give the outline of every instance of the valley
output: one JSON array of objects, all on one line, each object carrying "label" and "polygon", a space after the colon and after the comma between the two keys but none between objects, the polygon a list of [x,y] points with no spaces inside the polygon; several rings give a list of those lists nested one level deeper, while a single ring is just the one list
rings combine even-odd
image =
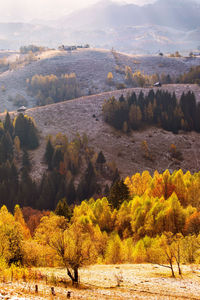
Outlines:
[{"label": "valley", "polygon": [[187,299],[200,300],[200,75],[200,23],[199,18],[200,0],[88,0],[83,2],[59,0],[55,3],[48,0],[34,1],[17,0],[11,4],[10,0],[1,4],[0,41],[0,299],[14,300],[33,299],[75,299],[96,300],[121,299],[176,300]]}]

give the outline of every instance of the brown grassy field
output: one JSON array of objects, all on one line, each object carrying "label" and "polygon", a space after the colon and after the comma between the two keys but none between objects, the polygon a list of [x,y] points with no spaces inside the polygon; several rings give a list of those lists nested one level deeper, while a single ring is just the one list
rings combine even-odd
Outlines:
[{"label": "brown grassy field", "polygon": [[[116,89],[116,86],[111,87],[106,84],[107,73],[112,71],[115,83],[124,83],[124,74],[120,74],[116,72],[116,66],[119,66],[123,68],[127,65],[131,67],[133,71],[140,70],[147,74],[157,73],[161,75],[163,73],[169,74],[173,77],[183,73],[189,70],[191,66],[200,64],[200,58],[196,57],[197,58],[171,58],[166,56],[162,57],[158,55],[151,56],[133,55],[129,55],[117,52],[114,56],[110,50],[98,49],[80,49],[72,52],[53,50],[46,51],[38,55],[36,61],[30,63],[25,65],[21,64],[15,69],[1,73],[0,75],[0,111],[2,112],[6,109],[10,111],[16,109],[11,100],[9,102],[10,96],[14,97],[19,94],[25,97],[28,102],[28,107],[34,107],[36,104],[36,99],[32,97],[27,93],[26,86],[26,79],[30,78],[36,74],[47,75],[54,74],[58,76],[62,74],[75,72],[80,86],[81,95],[88,95],[89,89],[94,94],[98,94],[110,90]],[[13,62],[14,59],[19,57],[19,53],[14,53],[8,59]],[[1,90],[2,86],[6,87],[4,91]],[[1,55],[10,55],[4,53]],[[20,56],[23,60],[23,55]]]},{"label": "brown grassy field", "polygon": [[[200,273],[199,266],[182,266],[183,273],[183,277],[171,278],[170,275],[170,271],[166,268],[150,264],[137,264],[133,265],[96,265],[81,269],[80,272],[80,288],[75,288],[71,287],[70,282],[67,286],[63,287],[56,284],[47,285],[43,282],[20,282],[0,284],[0,299],[51,299],[51,287],[54,286],[56,295],[53,299],[66,299],[67,292],[71,290],[71,299],[129,299],[153,299],[157,300],[164,299],[200,299]],[[40,269],[41,273],[50,275],[51,277],[53,273],[57,281],[66,277],[66,270],[58,268],[52,269]],[[35,284],[38,284],[38,289],[39,293],[35,295]],[[117,278],[121,279],[119,286]]]},{"label": "brown grassy field", "polygon": [[[152,173],[157,169],[160,173],[166,169],[171,171],[181,168],[185,171],[189,170],[193,172],[199,171],[200,165],[199,157],[200,157],[200,137],[198,133],[194,132],[182,132],[177,135],[155,127],[133,132],[127,135],[117,131],[103,121],[102,112],[102,105],[104,100],[114,95],[116,98],[134,90],[137,94],[142,89],[128,89],[121,91],[115,91],[92,96],[88,96],[69,101],[36,108],[29,109],[25,112],[34,118],[40,131],[41,141],[40,147],[31,153],[33,169],[32,170],[32,176],[36,179],[40,177],[46,169],[46,165],[42,162],[45,149],[46,141],[45,137],[50,134],[54,135],[60,132],[71,138],[78,132],[83,135],[84,131],[88,136],[90,145],[94,148],[96,152],[103,150],[107,161],[114,161],[121,172],[122,177],[146,170],[148,170]],[[184,91],[193,90],[198,101],[200,101],[200,87],[196,85],[164,85],[161,89],[166,89],[171,92],[175,92],[178,98]],[[182,151],[183,157],[183,161],[171,158],[169,150],[171,144],[175,144],[178,150]],[[143,141],[147,141],[150,151],[153,157],[153,161],[146,159],[141,145]],[[150,90],[146,88],[142,90],[146,93]],[[94,113],[97,118],[92,118]]]}]

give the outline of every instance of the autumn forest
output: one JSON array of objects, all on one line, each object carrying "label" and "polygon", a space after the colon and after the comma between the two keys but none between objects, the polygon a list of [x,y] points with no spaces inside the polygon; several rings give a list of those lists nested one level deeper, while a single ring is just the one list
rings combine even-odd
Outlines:
[{"label": "autumn forest", "polygon": [[[31,161],[29,157],[29,149],[36,149],[40,143],[39,134],[37,127],[33,119],[23,114],[18,114],[13,121],[7,112],[5,119],[1,124],[0,159],[0,199],[1,203],[0,218],[1,229],[0,234],[0,264],[9,267],[14,264],[26,268],[31,267],[64,266],[73,284],[78,282],[79,278],[78,271],[80,267],[90,264],[142,263],[147,262],[168,266],[171,270],[172,276],[176,276],[173,267],[175,262],[181,275],[181,263],[198,263],[200,258],[199,252],[200,232],[200,173],[191,174],[188,170],[185,174],[180,170],[174,171],[171,175],[168,170],[161,174],[156,171],[152,175],[147,171],[122,179],[117,168],[107,161],[102,151],[96,154],[89,144],[86,134],[82,136],[78,134],[71,142],[66,136],[59,134],[47,138],[44,159],[47,170],[40,182],[35,182],[31,177]],[[120,105],[128,105],[121,96]],[[111,182],[103,186],[102,181]],[[81,168],[84,172],[80,173]]]}]

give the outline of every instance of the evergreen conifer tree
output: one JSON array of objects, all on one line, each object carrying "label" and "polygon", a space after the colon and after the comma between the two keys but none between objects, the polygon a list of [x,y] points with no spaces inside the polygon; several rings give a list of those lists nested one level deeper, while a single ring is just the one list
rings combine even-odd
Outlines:
[{"label": "evergreen conifer tree", "polygon": [[123,180],[122,180],[115,182],[115,183],[111,188],[108,198],[108,200],[113,207],[119,209],[120,206],[123,202],[124,201],[129,199],[129,190],[127,186],[125,185]]},{"label": "evergreen conifer tree", "polygon": [[22,162],[23,168],[26,168],[28,172],[29,170],[30,172],[31,166],[31,165],[28,152],[24,149],[23,151],[23,155]]},{"label": "evergreen conifer tree", "polygon": [[99,164],[104,164],[106,161],[105,157],[102,151],[100,151],[97,158],[96,163]]},{"label": "evergreen conifer tree", "polygon": [[26,123],[27,129],[27,147],[30,149],[36,149],[39,145],[39,140],[37,128],[35,126],[32,120],[29,118],[27,121],[27,125]]},{"label": "evergreen conifer tree", "polygon": [[76,192],[74,184],[73,179],[71,179],[67,187],[67,197],[69,205],[74,204],[75,204],[76,196]]},{"label": "evergreen conifer tree", "polygon": [[52,144],[50,139],[48,139],[46,146],[45,154],[44,156],[46,164],[47,163],[49,171],[50,170],[52,170],[52,160],[54,152],[54,148]]},{"label": "evergreen conifer tree", "polygon": [[70,220],[71,216],[70,210],[66,200],[66,198],[62,198],[58,203],[55,210],[55,214],[60,215],[58,216],[63,216],[67,219]]},{"label": "evergreen conifer tree", "polygon": [[0,141],[0,162],[3,163],[7,161],[5,160],[10,160],[10,162],[13,158],[13,142],[8,131],[5,133],[4,133]]},{"label": "evergreen conifer tree", "polygon": [[120,103],[125,102],[125,97],[124,99],[123,93],[119,98],[119,102],[122,102]]},{"label": "evergreen conifer tree", "polygon": [[14,132],[15,136],[18,136],[19,137],[21,146],[23,147],[27,145],[27,135],[26,120],[23,114],[21,113],[16,117],[15,121],[15,125]]},{"label": "evergreen conifer tree", "polygon": [[10,117],[9,113],[7,112],[4,123],[4,128],[6,132],[7,130],[12,138],[14,131],[14,129],[13,124]]},{"label": "evergreen conifer tree", "polygon": [[121,178],[119,172],[118,168],[117,167],[113,176],[112,185],[113,186],[115,182],[120,181]]},{"label": "evergreen conifer tree", "polygon": [[64,161],[63,160],[63,154],[60,147],[58,146],[57,146],[54,152],[52,159],[52,167],[57,169],[58,170],[60,166],[60,162]]},{"label": "evergreen conifer tree", "polygon": [[34,121],[30,118],[26,116],[24,116],[21,112],[16,118],[15,123],[15,127],[14,134],[19,137],[21,146],[26,148],[29,149],[33,149],[37,148],[39,144],[39,140],[37,128],[35,126]]},{"label": "evergreen conifer tree", "polygon": [[102,195],[106,197],[109,196],[109,192],[110,190],[108,184],[106,184],[104,191],[104,195]]},{"label": "evergreen conifer tree", "polygon": [[80,201],[90,198],[96,191],[97,187],[96,182],[96,175],[94,169],[94,168],[91,162],[89,162],[88,166],[85,173],[80,182],[77,189],[77,195]]}]

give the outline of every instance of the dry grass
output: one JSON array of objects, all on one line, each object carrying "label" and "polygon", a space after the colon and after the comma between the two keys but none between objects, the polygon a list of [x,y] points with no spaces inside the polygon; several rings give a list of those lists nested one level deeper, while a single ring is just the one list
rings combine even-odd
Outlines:
[{"label": "dry grass", "polygon": [[[123,67],[127,65],[131,67],[133,71],[140,70],[147,74],[159,73],[157,74],[165,73],[174,76],[184,72],[188,71],[191,66],[200,64],[200,59],[173,58],[156,56],[146,56],[128,55],[124,53],[116,53],[114,57],[112,52],[108,50],[96,49],[80,49],[71,52],[55,50],[45,51],[38,56],[36,61],[24,66],[23,65],[16,70],[8,71],[0,74],[0,86],[4,85],[6,89],[4,93],[0,91],[0,103],[1,111],[8,110],[14,110],[15,108],[11,102],[9,102],[9,95],[14,97],[18,94],[20,94],[26,98],[29,104],[28,107],[34,107],[37,99],[32,98],[27,94],[26,87],[26,79],[31,77],[36,74],[46,75],[53,74],[58,76],[64,73],[70,73],[75,72],[83,95],[88,95],[89,89],[92,94],[96,94],[107,91],[111,89],[115,90],[115,87],[110,87],[105,83],[108,72],[112,72],[114,77],[114,83],[124,83],[124,75],[117,73],[116,68],[117,65]],[[13,61],[19,54],[17,53],[13,53],[8,60]]]},{"label": "dry grass", "polygon": [[[98,94],[93,96],[86,96],[74,100],[27,110],[27,114],[34,117],[39,129],[41,137],[41,144],[39,148],[31,153],[33,169],[32,176],[36,179],[40,178],[46,169],[46,165],[42,162],[45,149],[45,137],[49,134],[55,135],[60,131],[71,138],[77,131],[81,134],[85,132],[88,136],[90,145],[93,146],[96,152],[103,150],[108,161],[115,161],[123,177],[138,172],[149,170],[152,174],[156,168],[160,172],[168,168],[172,171],[180,168],[194,172],[199,170],[200,145],[199,134],[194,132],[190,133],[181,133],[177,135],[155,128],[149,128],[145,130],[134,132],[129,135],[118,132],[108,125],[104,123],[102,116],[102,106],[104,99],[114,95],[117,99],[123,93],[124,95],[134,90],[138,94],[141,89],[135,88]],[[0,89],[0,98],[2,102],[1,108],[8,108],[12,109],[12,104],[6,100],[8,93],[15,94],[17,92],[25,96],[29,102],[29,105],[34,105],[33,99],[26,95],[25,82],[26,78],[38,73],[45,75],[53,73],[58,74],[76,71],[83,89],[87,90],[91,84],[97,86],[96,92],[104,90],[104,82],[108,72],[111,71],[115,72],[116,60],[111,51],[90,49],[82,49],[71,53],[60,51],[48,51],[40,55],[40,60],[15,71],[5,73],[0,75],[0,87],[3,83],[6,88],[6,92],[2,93]],[[152,57],[148,56],[135,56],[118,53],[117,63],[128,65],[136,66],[136,61],[140,61],[140,67],[146,72],[151,73],[155,71],[159,71],[159,61],[166,64],[166,72],[171,70],[171,74],[179,73],[187,70],[193,63],[197,64],[199,60],[173,59],[156,56]],[[162,89],[167,89],[170,93],[175,92],[179,99],[182,93],[191,90],[195,93],[197,100],[200,101],[200,87],[196,85],[163,85]],[[182,152],[183,157],[183,161],[179,161],[171,157],[169,150],[171,144],[175,144],[178,151]],[[141,147],[143,141],[147,142],[150,153],[153,160],[146,159]],[[113,73],[119,81],[122,75]],[[146,88],[142,90],[146,93],[150,90]],[[91,117],[95,113],[97,120]]]},{"label": "dry grass", "polygon": [[[27,110],[27,114],[35,119],[41,135],[41,144],[39,148],[31,153],[33,169],[32,174],[35,179],[39,178],[46,169],[46,165],[42,162],[46,143],[45,137],[50,134],[54,135],[60,132],[65,134],[71,138],[78,132],[81,134],[85,132],[88,136],[90,145],[93,146],[96,152],[103,150],[107,161],[115,161],[123,177],[146,170],[149,170],[152,174],[156,169],[161,172],[168,168],[172,171],[181,168],[185,171],[189,170],[192,172],[199,171],[200,165],[199,156],[200,158],[200,145],[199,134],[195,132],[187,133],[181,133],[177,135],[154,127],[145,130],[134,132],[128,135],[122,133],[115,130],[104,122],[102,116],[102,106],[104,99],[113,95],[117,98],[122,94],[134,91],[139,94],[140,88],[99,94],[94,96],[89,96],[65,102]],[[198,101],[200,101],[200,88],[196,85],[168,85],[161,87],[171,92],[175,91],[178,98],[183,91],[192,90],[195,92]],[[183,156],[183,161],[179,161],[171,157],[170,152],[170,145],[174,143]],[[146,141],[151,155],[155,159],[151,160],[146,159],[141,146],[143,141]],[[142,89],[146,94],[149,89]],[[94,113],[98,119],[92,118]]]},{"label": "dry grass", "polygon": [[[199,269],[197,265],[192,268],[189,266],[182,266],[183,272],[183,278],[171,278],[169,270],[156,265],[148,264],[138,264],[134,265],[96,265],[81,269],[80,274],[81,283],[79,288],[73,288],[70,283],[65,288],[55,284],[47,285],[43,282],[31,282],[27,283],[21,282],[0,284],[0,298],[1,295],[10,299],[51,299],[51,287],[54,286],[56,295],[53,299],[66,299],[67,292],[71,290],[71,299],[156,299],[200,299],[200,288]],[[66,270],[57,268],[52,269],[40,269],[41,272],[50,276],[54,275],[57,279],[66,277]],[[35,284],[38,284],[39,293],[35,295]],[[118,285],[118,280],[119,276],[121,279],[120,285]]]}]

